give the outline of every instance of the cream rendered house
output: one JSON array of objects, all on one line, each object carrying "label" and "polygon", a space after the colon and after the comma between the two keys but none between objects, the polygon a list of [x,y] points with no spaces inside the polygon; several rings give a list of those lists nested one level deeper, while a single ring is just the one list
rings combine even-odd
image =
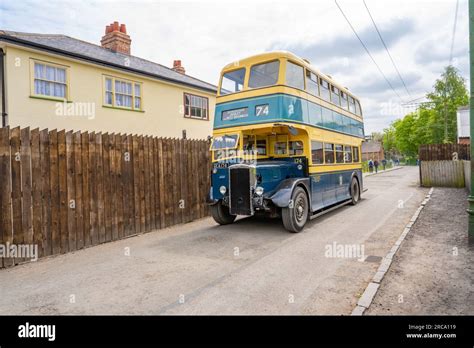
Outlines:
[{"label": "cream rendered house", "polygon": [[130,55],[131,39],[127,34],[125,25],[115,22],[107,27],[100,46],[63,35],[35,34],[6,31],[0,31],[0,86],[2,126],[75,130],[117,133],[138,134],[202,139],[212,134],[216,86],[186,75],[180,61],[176,60],[171,68]]}]

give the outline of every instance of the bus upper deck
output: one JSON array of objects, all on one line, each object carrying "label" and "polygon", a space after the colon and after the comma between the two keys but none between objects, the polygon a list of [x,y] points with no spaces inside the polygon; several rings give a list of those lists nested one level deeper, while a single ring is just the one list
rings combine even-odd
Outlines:
[{"label": "bus upper deck", "polygon": [[306,61],[288,52],[274,52],[257,55],[228,65],[222,70],[220,81],[215,114],[214,129],[218,129],[262,123],[279,122],[288,122],[308,125],[363,138],[364,136],[361,107],[358,99],[349,92],[347,88],[341,87],[332,78],[317,71]]}]

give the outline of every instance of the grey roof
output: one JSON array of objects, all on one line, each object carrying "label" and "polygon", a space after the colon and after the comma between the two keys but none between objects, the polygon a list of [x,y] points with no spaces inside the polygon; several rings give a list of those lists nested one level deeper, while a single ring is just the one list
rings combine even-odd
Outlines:
[{"label": "grey roof", "polygon": [[35,46],[35,47],[52,50],[61,52],[66,55],[81,58],[135,72],[151,75],[156,78],[187,85],[197,88],[204,89],[213,92],[217,92],[217,87],[211,84],[184,74],[179,73],[165,66],[134,56],[112,51],[97,45],[64,35],[56,34],[44,34],[28,33],[0,30],[0,41],[12,41],[19,44]]},{"label": "grey roof", "polygon": [[362,153],[369,153],[380,152],[382,148],[382,144],[379,142],[363,142],[362,145]]}]

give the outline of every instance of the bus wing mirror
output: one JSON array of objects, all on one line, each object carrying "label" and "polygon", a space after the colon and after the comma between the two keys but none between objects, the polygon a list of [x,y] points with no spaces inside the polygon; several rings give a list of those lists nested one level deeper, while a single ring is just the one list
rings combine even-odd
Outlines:
[{"label": "bus wing mirror", "polygon": [[291,126],[288,126],[289,131],[291,135],[295,136],[298,135],[298,129],[295,128]]}]

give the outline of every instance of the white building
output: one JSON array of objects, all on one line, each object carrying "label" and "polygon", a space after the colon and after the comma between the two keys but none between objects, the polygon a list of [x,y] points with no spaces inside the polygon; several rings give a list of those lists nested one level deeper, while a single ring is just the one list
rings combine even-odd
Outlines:
[{"label": "white building", "polygon": [[464,107],[459,107],[457,113],[457,127],[458,143],[463,144],[470,144],[470,117],[469,106],[462,106]]}]

